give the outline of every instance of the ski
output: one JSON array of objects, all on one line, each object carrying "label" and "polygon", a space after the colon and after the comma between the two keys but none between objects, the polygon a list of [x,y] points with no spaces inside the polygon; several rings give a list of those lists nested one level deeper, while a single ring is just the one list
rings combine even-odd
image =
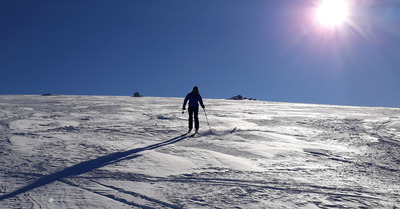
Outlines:
[{"label": "ski", "polygon": [[181,137],[188,136],[189,137],[196,134],[197,133],[192,134],[189,130],[189,132],[187,132],[181,135]]},{"label": "ski", "polygon": [[189,137],[193,137],[197,135],[198,133],[199,132],[195,132],[194,134],[189,135]]},{"label": "ski", "polygon": [[194,132],[192,135],[191,131],[190,131],[186,133],[181,135],[181,137],[187,136],[188,137],[193,137],[198,134],[198,132]]},{"label": "ski", "polygon": [[179,136],[182,137],[189,135],[187,134],[191,134],[189,133],[185,133]]}]

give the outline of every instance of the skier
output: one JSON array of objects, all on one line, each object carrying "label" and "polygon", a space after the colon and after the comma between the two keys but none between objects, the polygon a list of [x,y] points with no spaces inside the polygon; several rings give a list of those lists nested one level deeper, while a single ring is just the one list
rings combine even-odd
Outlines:
[{"label": "skier", "polygon": [[[197,133],[199,128],[198,112],[199,108],[199,102],[201,106],[204,110],[205,107],[203,103],[201,95],[200,96],[198,88],[196,85],[193,89],[193,91],[188,94],[187,95],[184,100],[182,109],[185,110],[186,105],[189,100],[189,106],[188,110],[189,114],[189,129],[188,133],[190,133],[193,127],[193,118],[195,122],[195,133]],[[194,115],[194,119],[193,117]]]}]

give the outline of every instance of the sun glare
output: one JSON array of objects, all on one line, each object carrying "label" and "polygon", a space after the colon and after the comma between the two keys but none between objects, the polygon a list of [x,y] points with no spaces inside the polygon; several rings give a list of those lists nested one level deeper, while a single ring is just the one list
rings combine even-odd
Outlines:
[{"label": "sun glare", "polygon": [[320,4],[317,6],[316,11],[316,17],[317,19],[322,25],[327,26],[338,26],[342,24],[346,21],[347,21],[349,13],[349,7],[346,1],[347,0],[321,0]]}]

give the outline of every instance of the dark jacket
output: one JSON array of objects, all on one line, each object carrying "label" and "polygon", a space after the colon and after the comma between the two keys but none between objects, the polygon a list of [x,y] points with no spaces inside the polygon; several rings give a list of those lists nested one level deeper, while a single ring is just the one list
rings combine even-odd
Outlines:
[{"label": "dark jacket", "polygon": [[185,98],[183,105],[183,108],[184,110],[187,103],[188,100],[189,102],[189,107],[198,107],[200,102],[200,104],[204,109],[204,107],[201,95],[198,93],[192,92],[188,94],[187,95]]}]

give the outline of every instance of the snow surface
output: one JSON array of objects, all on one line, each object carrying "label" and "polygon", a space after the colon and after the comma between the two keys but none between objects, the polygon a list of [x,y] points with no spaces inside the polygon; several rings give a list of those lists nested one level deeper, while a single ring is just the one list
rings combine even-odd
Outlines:
[{"label": "snow surface", "polygon": [[182,98],[115,97],[99,96],[53,96],[47,97],[31,96],[0,96],[0,208],[313,208],[400,208],[400,109],[388,108],[356,107],[252,101],[214,100],[205,99],[206,111],[212,131],[210,132],[204,113],[200,111],[201,131],[196,137],[180,136],[187,131],[187,115],[181,113]]}]

